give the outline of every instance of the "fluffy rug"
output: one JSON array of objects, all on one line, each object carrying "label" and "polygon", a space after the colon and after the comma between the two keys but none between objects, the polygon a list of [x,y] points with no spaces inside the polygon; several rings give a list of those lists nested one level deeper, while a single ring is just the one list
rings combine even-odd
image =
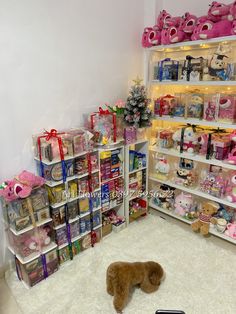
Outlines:
[{"label": "fluffy rug", "polygon": [[157,292],[150,294],[144,293],[137,288],[124,312],[126,314],[154,314],[157,309],[182,309],[188,314],[210,314],[235,313],[236,305],[235,291],[236,273],[235,267],[236,263],[236,256],[233,252],[219,247],[207,239],[184,229],[173,223],[163,220],[156,216],[150,215],[141,221],[132,223],[129,227],[117,234],[111,234],[93,249],[89,249],[78,256],[73,261],[66,264],[55,274],[28,291],[17,279],[14,273],[9,274],[7,282],[23,314],[33,313],[35,314],[48,313],[109,314],[115,313],[112,303],[112,297],[106,293],[105,279],[106,269],[110,263],[118,260],[129,261],[141,261],[152,260],[160,262],[166,273],[166,278]]}]

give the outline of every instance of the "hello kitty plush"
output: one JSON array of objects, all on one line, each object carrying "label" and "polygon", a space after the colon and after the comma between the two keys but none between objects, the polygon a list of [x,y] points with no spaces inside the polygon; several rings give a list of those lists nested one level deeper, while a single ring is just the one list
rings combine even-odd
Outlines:
[{"label": "hello kitty plush", "polygon": [[192,195],[190,194],[184,194],[182,191],[182,193],[178,195],[175,199],[174,208],[175,206],[175,213],[181,216],[185,216],[186,213],[191,211],[191,210],[193,206],[193,202]]},{"label": "hello kitty plush", "polygon": [[192,127],[186,127],[182,132],[182,129],[182,128],[177,130],[173,135],[173,139],[176,145],[177,150],[181,150],[181,139],[182,133],[183,131],[184,132],[183,137],[183,146],[182,144],[183,151],[193,154],[196,150],[198,142],[198,137],[196,133]]},{"label": "hello kitty plush", "polygon": [[170,170],[170,166],[166,158],[164,157],[162,158],[160,158],[160,159],[157,163],[155,167],[155,168],[157,172],[157,178],[161,180],[166,180],[168,176]]},{"label": "hello kitty plush", "polygon": [[230,180],[227,185],[226,190],[226,197],[227,201],[232,202],[230,203],[235,203],[236,201],[236,171],[234,171],[230,177]]}]

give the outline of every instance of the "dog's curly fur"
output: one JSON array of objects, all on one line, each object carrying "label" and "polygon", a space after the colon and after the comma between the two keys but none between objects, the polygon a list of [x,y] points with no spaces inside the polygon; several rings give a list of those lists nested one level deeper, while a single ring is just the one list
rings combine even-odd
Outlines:
[{"label": "dog's curly fur", "polygon": [[110,264],[107,270],[107,275],[106,279],[107,287],[107,292],[114,297],[113,303],[116,311],[119,313],[121,313],[127,303],[129,295],[130,289],[134,286],[139,285],[142,291],[149,293],[156,291],[158,288],[164,275],[164,271],[160,264],[155,262],[149,261],[147,262],[137,262],[133,263],[123,262],[117,262]]}]

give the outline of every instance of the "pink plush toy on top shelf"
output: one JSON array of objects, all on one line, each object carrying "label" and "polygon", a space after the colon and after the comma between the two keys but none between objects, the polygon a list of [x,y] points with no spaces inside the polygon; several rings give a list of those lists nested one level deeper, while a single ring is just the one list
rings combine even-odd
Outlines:
[{"label": "pink plush toy on top shelf", "polygon": [[161,10],[157,18],[157,22],[156,25],[158,26],[160,30],[167,28],[168,26],[167,27],[168,20],[172,18],[172,16],[165,10]]},{"label": "pink plush toy on top shelf", "polygon": [[173,26],[167,29],[163,29],[161,35],[161,42],[163,45],[167,45],[173,43],[181,42],[185,40],[186,40],[187,36],[180,28]]},{"label": "pink plush toy on top shelf", "polygon": [[236,18],[236,1],[235,1],[231,4],[230,9],[230,15],[231,15],[233,20],[235,20]]},{"label": "pink plush toy on top shelf", "polygon": [[227,5],[223,3],[220,3],[216,1],[213,1],[208,11],[208,19],[214,22],[217,22],[223,20],[227,20],[232,21],[233,19],[233,17],[230,11],[232,5],[231,4]]},{"label": "pink plush toy on top shelf", "polygon": [[194,29],[194,30],[193,34],[191,38],[192,40],[196,40],[200,39],[204,40],[219,37],[227,36],[231,35],[232,27],[232,22],[231,22],[227,20],[222,20],[218,22],[215,23],[209,20],[206,21],[201,23]]},{"label": "pink plush toy on top shelf", "polygon": [[186,12],[182,18],[180,24],[179,28],[186,34],[190,41],[191,34],[192,34],[197,23],[197,18],[196,16],[191,14],[188,12]]},{"label": "pink plush toy on top shelf", "polygon": [[160,45],[161,43],[161,31],[160,31],[158,26],[156,25],[154,25],[152,30],[149,32],[147,36],[148,36],[148,44],[152,44],[150,45],[153,46]]},{"label": "pink plush toy on top shelf", "polygon": [[149,40],[149,34],[152,30],[153,32],[153,28],[149,27],[146,27],[144,30],[142,37],[142,45],[145,49],[146,48],[152,47],[152,45],[149,41],[148,38]]}]

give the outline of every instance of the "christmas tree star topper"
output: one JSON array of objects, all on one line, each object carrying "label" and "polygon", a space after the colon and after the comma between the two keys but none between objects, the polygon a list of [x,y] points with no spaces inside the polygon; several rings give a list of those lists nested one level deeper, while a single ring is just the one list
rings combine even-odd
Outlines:
[{"label": "christmas tree star topper", "polygon": [[136,84],[134,85],[139,85],[137,86],[141,85],[141,82],[144,81],[137,76],[135,80],[132,81]]}]

